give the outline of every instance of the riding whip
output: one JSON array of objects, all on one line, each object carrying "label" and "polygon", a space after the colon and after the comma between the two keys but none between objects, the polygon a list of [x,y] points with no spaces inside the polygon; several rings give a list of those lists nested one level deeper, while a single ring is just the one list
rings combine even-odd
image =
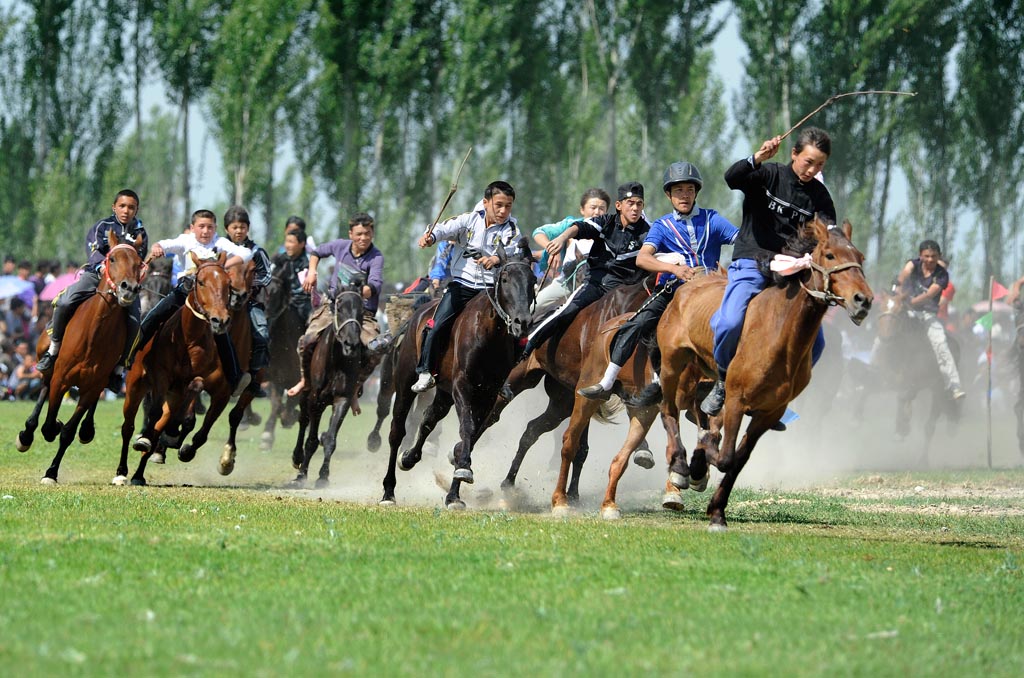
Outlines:
[{"label": "riding whip", "polygon": [[857,95],[891,95],[916,96],[916,92],[891,91],[873,90],[865,90],[863,91],[855,91],[833,95],[826,100],[826,101],[803,118],[780,137],[780,139],[784,139],[814,115],[840,98]]},{"label": "riding whip", "polygon": [[448,194],[442,205],[436,218],[426,231],[425,235],[430,235],[436,226],[454,194],[458,188],[458,180],[462,170],[472,151],[472,145],[468,150],[458,169],[455,174]]}]

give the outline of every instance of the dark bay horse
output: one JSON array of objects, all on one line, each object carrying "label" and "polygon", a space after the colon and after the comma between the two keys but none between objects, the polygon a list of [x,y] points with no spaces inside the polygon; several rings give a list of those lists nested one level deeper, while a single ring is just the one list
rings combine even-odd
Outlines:
[{"label": "dark bay horse", "polygon": [[[931,393],[929,413],[923,427],[923,442],[918,463],[927,466],[927,456],[939,417],[945,414],[953,423],[959,419],[959,409],[945,385],[934,353],[929,343],[926,324],[909,310],[906,295],[881,293],[876,301],[881,312],[876,322],[877,342],[870,371],[872,383],[866,384],[855,411],[858,416],[863,414],[865,400],[883,389],[890,389],[896,392],[897,398],[895,429],[897,437],[902,441],[910,434],[913,404],[921,392]],[[959,362],[960,349],[958,343],[949,336],[948,343],[955,361]]]},{"label": "dark bay horse", "polygon": [[260,446],[265,450],[272,449],[278,420],[287,429],[297,421],[298,398],[287,398],[284,391],[300,379],[299,359],[296,348],[307,322],[291,304],[292,280],[295,274],[290,261],[283,257],[276,261],[271,281],[267,288],[267,304],[266,311],[270,340],[269,353],[269,364],[264,373],[269,384],[270,413],[265,423]]},{"label": "dark bay horse", "polygon": [[[446,416],[454,403],[458,415],[461,441],[455,447],[456,476],[445,499],[446,508],[465,508],[458,491],[462,482],[472,482],[471,453],[500,390],[516,360],[519,339],[525,337],[531,316],[535,279],[532,269],[532,258],[526,238],[521,238],[517,255],[508,257],[500,247],[497,253],[501,263],[495,272],[495,286],[476,295],[457,318],[439,364],[438,381],[433,400],[424,415],[413,446],[402,455],[401,468],[408,471],[420,461],[424,442],[437,423]],[[396,469],[399,448],[406,435],[406,420],[416,396],[410,389],[416,379],[415,368],[426,324],[432,316],[437,304],[432,303],[417,309],[410,322],[411,333],[398,349],[395,386],[396,394],[389,437],[390,451],[388,469],[384,479],[382,505],[395,504]]]},{"label": "dark bay horse", "polygon": [[173,270],[174,259],[170,257],[159,257],[149,263],[147,273],[141,282],[142,286],[140,296],[141,318],[145,316],[156,304],[170,292],[173,286],[171,278]]},{"label": "dark bay horse", "polygon": [[[60,463],[77,432],[83,445],[91,442],[95,436],[94,415],[97,403],[126,344],[128,328],[125,308],[134,303],[140,292],[140,278],[144,276],[145,267],[133,241],[119,243],[116,234],[110,233],[110,247],[104,263],[102,277],[95,295],[83,302],[69,322],[63,347],[56,359],[53,371],[45,380],[35,406],[22,431],[18,434],[17,449],[23,452],[30,448],[43,404],[47,402],[48,410],[41,430],[46,441],[51,442],[60,434],[58,451],[42,480],[43,484],[56,484]],[[72,416],[64,426],[57,418],[62,399],[71,387],[78,387],[79,398]],[[49,336],[43,333],[37,345],[37,354],[41,356],[48,348]]]},{"label": "dark bay horse", "polygon": [[[293,466],[299,471],[292,485],[298,487],[304,486],[307,476],[310,462],[319,445],[323,446],[323,460],[316,483],[318,489],[329,485],[330,462],[337,445],[337,435],[346,415],[356,402],[362,384],[379,362],[380,355],[373,355],[362,345],[361,332],[364,310],[362,291],[365,281],[365,275],[352,275],[344,286],[340,284],[333,297],[325,302],[330,304],[333,322],[319,337],[313,350],[307,372],[309,384],[300,396],[299,429],[292,457]],[[320,436],[319,428],[322,415],[328,406],[332,406],[332,415],[327,430]]]},{"label": "dark bay horse", "polygon": [[121,428],[122,446],[120,460],[113,483],[119,485],[127,483],[127,458],[130,441],[135,429],[135,417],[145,396],[150,396],[141,437],[134,443],[134,449],[143,453],[138,467],[131,479],[132,485],[145,485],[144,469],[152,454],[164,444],[162,434],[166,429],[179,425],[195,399],[209,380],[222,379],[214,334],[227,333],[230,322],[229,304],[230,292],[229,274],[224,267],[227,254],[223,253],[215,260],[200,260],[193,252],[192,259],[196,266],[195,283],[184,304],[138,352],[127,378],[123,424]]},{"label": "dark bay horse", "polygon": [[[501,487],[507,491],[513,490],[518,473],[528,451],[544,433],[552,431],[572,415],[577,387],[589,385],[580,381],[580,367],[585,356],[600,339],[600,326],[613,317],[636,310],[649,296],[649,281],[618,287],[580,312],[561,337],[554,337],[537,348],[528,359],[515,367],[509,376],[508,383],[514,397],[525,390],[533,388],[543,380],[548,403],[544,412],[529,422],[520,439],[517,451]],[[581,432],[574,436],[574,456],[568,494],[570,500],[577,501],[580,474],[589,452],[588,432],[590,418],[588,417]],[[605,403],[588,410],[601,421],[608,423],[621,406]],[[499,397],[487,422],[488,428],[498,421],[501,413],[510,401]]]},{"label": "dark bay horse", "polygon": [[[802,243],[793,243],[797,252],[810,251],[813,268],[787,278],[783,284],[768,287],[752,300],[748,308],[737,353],[727,373],[725,406],[721,414],[722,444],[709,461],[725,474],[706,509],[712,531],[726,530],[725,508],[733,485],[759,439],[783,416],[787,405],[803,391],[811,378],[811,349],[829,305],[842,305],[857,325],[867,316],[873,297],[862,270],[863,255],[851,242],[852,227],[845,221],[841,230],[814,219],[801,231]],[[678,445],[683,456],[686,452],[678,438],[679,403],[693,403],[699,381],[692,366],[711,379],[718,373],[713,356],[714,338],[709,319],[720,306],[727,280],[710,276],[693,280],[682,287],[664,313],[658,327],[658,343],[662,351],[661,383],[665,394],[677,393],[676,398],[663,398],[661,411],[670,445]],[[736,445],[743,415],[752,416],[742,440]],[[555,493],[552,505],[564,504],[564,498]],[[693,468],[679,475],[701,476]],[[702,412],[702,429],[709,428]]]}]

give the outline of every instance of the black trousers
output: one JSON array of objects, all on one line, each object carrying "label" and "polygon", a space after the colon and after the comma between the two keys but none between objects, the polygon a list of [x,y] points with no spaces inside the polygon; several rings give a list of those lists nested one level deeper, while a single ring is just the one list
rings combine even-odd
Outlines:
[{"label": "black trousers", "polygon": [[467,287],[456,281],[452,281],[446,289],[435,311],[432,321],[432,326],[428,325],[416,371],[418,374],[427,373],[435,373],[437,366],[437,354],[446,343],[449,336],[455,320],[469,302],[484,290]]},{"label": "black trousers", "polygon": [[637,313],[628,321],[620,327],[613,338],[610,350],[610,361],[622,367],[634,352],[642,338],[656,332],[658,323],[663,313],[672,299],[678,284],[673,280],[667,285],[658,287]]},{"label": "black trousers", "polygon": [[578,314],[586,307],[603,297],[609,290],[602,286],[588,282],[573,293],[566,305],[544,320],[531,334],[529,338],[529,351],[537,347],[550,337],[563,334]]}]

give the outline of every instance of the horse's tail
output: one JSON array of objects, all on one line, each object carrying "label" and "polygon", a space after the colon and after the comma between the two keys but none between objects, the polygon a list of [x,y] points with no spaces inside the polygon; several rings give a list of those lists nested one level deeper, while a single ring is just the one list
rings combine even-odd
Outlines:
[{"label": "horse's tail", "polygon": [[623,397],[624,404],[628,406],[636,408],[653,406],[659,403],[662,399],[663,394],[660,384],[648,384],[645,388],[638,392]]},{"label": "horse's tail", "polygon": [[610,424],[615,423],[614,419],[616,415],[625,409],[625,405],[620,397],[616,396],[612,396],[609,400],[602,404],[598,410],[593,416],[595,420],[603,424]]}]

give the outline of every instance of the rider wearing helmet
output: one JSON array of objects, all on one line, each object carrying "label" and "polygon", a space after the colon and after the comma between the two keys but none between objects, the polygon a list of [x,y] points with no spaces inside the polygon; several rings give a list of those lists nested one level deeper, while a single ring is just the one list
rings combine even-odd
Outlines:
[{"label": "rider wearing helmet", "polygon": [[[715,210],[697,207],[696,200],[703,183],[698,167],[689,162],[674,162],[664,172],[663,189],[674,210],[655,221],[647,235],[637,257],[637,267],[659,274],[659,283],[649,298],[633,316],[619,328],[611,342],[610,361],[601,381],[580,390],[579,394],[589,399],[606,400],[610,397],[617,375],[642,338],[655,332],[660,318],[679,286],[696,275],[717,268],[722,246],[733,242],[740,230]],[[656,379],[659,360],[652,354]]]}]

